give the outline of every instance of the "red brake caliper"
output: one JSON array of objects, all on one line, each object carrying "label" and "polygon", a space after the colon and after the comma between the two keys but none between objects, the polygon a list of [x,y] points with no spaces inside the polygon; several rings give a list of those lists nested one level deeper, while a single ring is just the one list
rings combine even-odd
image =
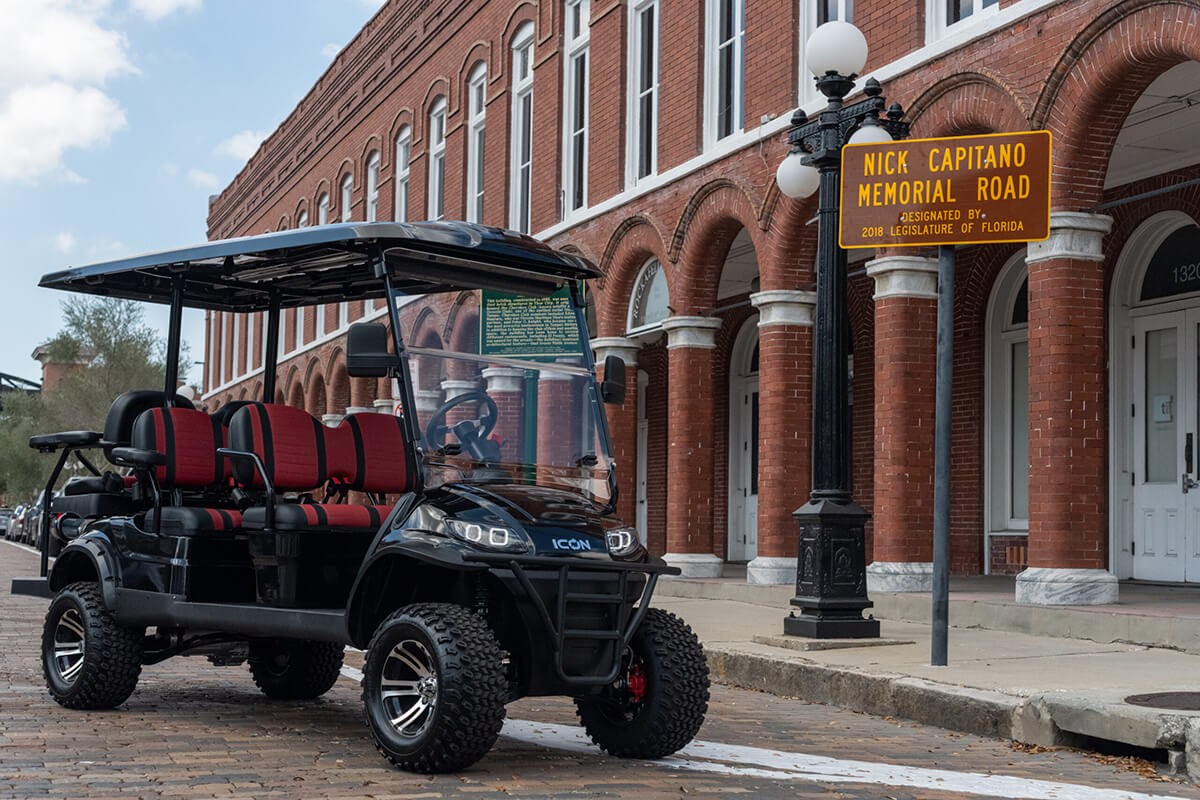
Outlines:
[{"label": "red brake caliper", "polygon": [[634,700],[639,703],[643,701],[646,690],[646,676],[640,665],[635,665],[631,668],[628,680],[628,686],[631,694]]}]

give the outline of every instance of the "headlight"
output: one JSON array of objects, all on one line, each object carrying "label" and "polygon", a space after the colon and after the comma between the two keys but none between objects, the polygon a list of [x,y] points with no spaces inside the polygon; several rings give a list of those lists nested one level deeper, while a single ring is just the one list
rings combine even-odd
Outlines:
[{"label": "headlight", "polygon": [[445,522],[445,530],[452,536],[468,543],[488,549],[516,553],[526,553],[530,547],[530,543],[526,535],[508,527],[448,518]]},{"label": "headlight", "polygon": [[635,529],[630,527],[613,529],[606,532],[606,543],[609,554],[616,558],[628,558],[638,553],[642,548]]}]

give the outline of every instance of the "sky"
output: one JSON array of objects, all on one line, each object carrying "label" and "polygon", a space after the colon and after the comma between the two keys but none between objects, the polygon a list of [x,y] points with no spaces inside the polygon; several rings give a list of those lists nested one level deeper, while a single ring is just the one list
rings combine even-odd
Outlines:
[{"label": "sky", "polygon": [[[30,357],[35,347],[60,331],[63,293],[36,287],[41,275],[63,268],[205,241],[208,196],[219,193],[317,80],[336,55],[379,8],[384,0],[0,0],[0,229],[0,333],[0,371],[40,381],[40,365]],[[193,359],[203,358],[203,314],[186,312],[183,333]],[[146,321],[166,335],[166,307],[146,304]],[[188,379],[198,384],[202,367],[193,364]]]}]

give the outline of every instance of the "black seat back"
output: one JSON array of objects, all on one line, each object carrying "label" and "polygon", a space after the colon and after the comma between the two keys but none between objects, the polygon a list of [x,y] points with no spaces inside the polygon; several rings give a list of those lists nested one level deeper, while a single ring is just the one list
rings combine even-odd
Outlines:
[{"label": "black seat back", "polygon": [[[134,422],[141,413],[149,409],[164,406],[165,392],[153,390],[132,390],[121,395],[114,401],[107,415],[103,432],[103,440],[107,446],[130,446],[132,439],[132,433]],[[186,398],[176,393],[174,406],[191,410],[195,406]]]}]

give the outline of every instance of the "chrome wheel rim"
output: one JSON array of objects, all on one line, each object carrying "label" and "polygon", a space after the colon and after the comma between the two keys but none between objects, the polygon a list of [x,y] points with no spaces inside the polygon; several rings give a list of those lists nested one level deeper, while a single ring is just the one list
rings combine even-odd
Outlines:
[{"label": "chrome wheel rim", "polygon": [[60,616],[55,629],[53,663],[60,679],[67,684],[72,684],[83,667],[85,660],[84,646],[85,632],[82,617],[77,609],[71,607]]},{"label": "chrome wheel rim", "polygon": [[436,710],[438,695],[438,680],[435,663],[427,648],[416,640],[406,639],[394,646],[384,661],[379,690],[382,706],[394,731],[404,737],[417,737],[426,731],[432,722]]}]

